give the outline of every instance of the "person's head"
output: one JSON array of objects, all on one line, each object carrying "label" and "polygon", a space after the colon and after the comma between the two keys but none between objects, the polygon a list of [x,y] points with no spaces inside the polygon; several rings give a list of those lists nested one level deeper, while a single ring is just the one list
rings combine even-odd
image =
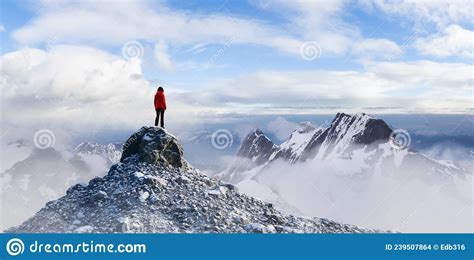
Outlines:
[{"label": "person's head", "polygon": [[164,91],[163,87],[159,86],[158,91],[160,92],[164,92]]}]

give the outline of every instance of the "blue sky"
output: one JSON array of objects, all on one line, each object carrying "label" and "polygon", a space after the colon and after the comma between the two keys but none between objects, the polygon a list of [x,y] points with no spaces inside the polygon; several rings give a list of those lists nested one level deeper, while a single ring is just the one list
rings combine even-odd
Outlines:
[{"label": "blue sky", "polygon": [[[41,111],[33,120],[68,123],[75,117],[85,118],[82,126],[102,124],[109,118],[118,125],[135,125],[153,114],[147,103],[158,85],[164,85],[172,108],[169,112],[177,118],[190,117],[190,123],[197,114],[209,119],[238,114],[329,114],[342,110],[347,112],[408,113],[472,113],[473,57],[473,1],[309,1],[254,0],[244,1],[36,1],[5,1],[1,2],[0,20],[3,110],[8,115],[1,119],[15,125],[31,122],[30,111]],[[123,52],[137,47],[138,55],[131,58]],[[113,114],[109,111],[123,111],[127,116]]]}]

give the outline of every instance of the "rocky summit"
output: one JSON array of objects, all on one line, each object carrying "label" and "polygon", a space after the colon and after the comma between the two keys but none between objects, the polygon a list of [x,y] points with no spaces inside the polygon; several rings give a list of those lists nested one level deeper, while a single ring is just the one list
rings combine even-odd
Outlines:
[{"label": "rocky summit", "polygon": [[273,205],[239,193],[236,187],[205,175],[188,164],[183,157],[183,150],[176,138],[160,127],[144,127],[129,138],[125,144],[121,161],[112,166],[107,175],[102,178],[97,177],[89,181],[87,185],[78,184],[69,188],[65,196],[57,200],[51,201],[32,217],[19,226],[8,229],[7,232],[27,232],[78,233],[82,232],[101,233],[120,233],[124,232],[153,233],[171,232],[175,233],[199,233],[203,232],[220,233],[344,233],[376,232],[372,230],[362,229],[355,226],[337,223],[323,218],[305,218],[282,214]]}]

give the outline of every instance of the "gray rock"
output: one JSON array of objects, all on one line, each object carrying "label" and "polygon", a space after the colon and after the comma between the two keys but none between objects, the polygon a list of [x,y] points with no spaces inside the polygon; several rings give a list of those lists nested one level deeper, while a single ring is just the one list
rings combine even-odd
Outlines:
[{"label": "gray rock", "polygon": [[121,162],[112,167],[105,177],[92,179],[87,186],[74,186],[64,197],[50,202],[33,216],[19,226],[8,229],[7,232],[20,233],[64,233],[79,232],[112,233],[134,232],[139,233],[198,233],[202,232],[227,233],[345,233],[379,232],[338,223],[326,219],[296,217],[283,214],[269,204],[240,193],[233,186],[208,177],[188,165],[182,156],[182,149],[176,139],[161,128],[147,127],[132,135],[126,145]]},{"label": "gray rock", "polygon": [[151,164],[169,166],[182,169],[186,169],[188,167],[188,163],[183,159],[183,149],[175,137],[168,133],[165,129],[158,127],[143,127],[126,141],[123,147],[124,149],[120,161],[124,163],[124,160],[133,156],[138,156],[139,160]]}]

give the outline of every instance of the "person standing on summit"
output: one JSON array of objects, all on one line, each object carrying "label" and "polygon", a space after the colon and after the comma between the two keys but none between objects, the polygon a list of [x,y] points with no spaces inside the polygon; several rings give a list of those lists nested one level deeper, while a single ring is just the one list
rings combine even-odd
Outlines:
[{"label": "person standing on summit", "polygon": [[160,86],[157,91],[154,98],[154,103],[156,114],[155,122],[155,126],[158,126],[158,122],[160,121],[160,116],[161,118],[161,123],[160,125],[163,129],[164,127],[164,113],[166,109],[166,102],[165,98],[164,91],[163,87]]}]

